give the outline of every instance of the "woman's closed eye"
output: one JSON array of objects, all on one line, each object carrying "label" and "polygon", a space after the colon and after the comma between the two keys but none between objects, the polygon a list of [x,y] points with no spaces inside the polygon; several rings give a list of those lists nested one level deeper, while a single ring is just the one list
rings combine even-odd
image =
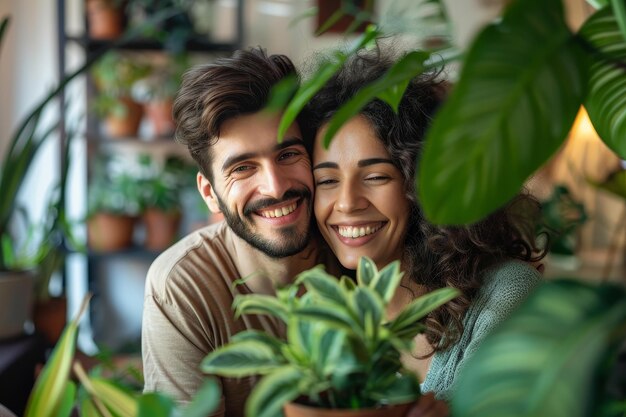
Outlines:
[{"label": "woman's closed eye", "polygon": [[376,175],[372,175],[365,178],[365,182],[366,181],[370,183],[384,183],[390,181],[392,178],[389,176],[382,174],[378,174]]},{"label": "woman's closed eye", "polygon": [[322,179],[316,180],[315,185],[318,186],[329,186],[338,183],[338,180],[333,178],[320,178]]}]

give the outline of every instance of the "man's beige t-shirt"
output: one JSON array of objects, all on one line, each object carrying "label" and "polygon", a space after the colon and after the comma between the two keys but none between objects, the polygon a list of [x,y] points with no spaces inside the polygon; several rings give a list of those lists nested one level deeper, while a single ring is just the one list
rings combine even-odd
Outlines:
[{"label": "man's beige t-shirt", "polygon": [[[189,401],[207,377],[200,370],[201,361],[208,353],[230,341],[231,336],[246,329],[256,329],[281,338],[285,330],[282,322],[264,315],[245,315],[235,320],[232,304],[235,295],[251,293],[245,285],[236,285],[235,281],[241,278],[230,255],[234,253],[234,239],[238,239],[224,222],[201,229],[187,236],[160,255],[152,264],[147,275],[143,313],[142,336],[142,352],[145,381],[144,392],[157,391],[168,394],[181,403]],[[245,401],[257,378],[228,379],[222,378],[222,401],[215,416],[243,417]]]}]

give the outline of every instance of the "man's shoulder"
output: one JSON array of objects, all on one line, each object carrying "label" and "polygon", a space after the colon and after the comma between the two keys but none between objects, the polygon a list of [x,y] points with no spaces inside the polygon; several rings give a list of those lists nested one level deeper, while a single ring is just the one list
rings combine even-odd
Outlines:
[{"label": "man's shoulder", "polygon": [[223,281],[238,278],[236,268],[231,256],[232,232],[224,222],[206,226],[187,235],[163,252],[153,261],[148,272],[146,286],[146,291],[151,291],[157,294],[165,292],[167,287],[183,285],[187,286],[192,285],[196,281],[205,281],[216,280]]}]

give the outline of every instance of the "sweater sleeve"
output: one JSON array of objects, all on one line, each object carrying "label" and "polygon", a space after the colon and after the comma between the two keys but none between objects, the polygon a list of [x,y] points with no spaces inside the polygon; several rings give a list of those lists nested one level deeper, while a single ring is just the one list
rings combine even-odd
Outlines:
[{"label": "sweater sleeve", "polygon": [[445,399],[450,399],[458,376],[467,362],[479,348],[484,338],[502,323],[528,296],[541,281],[541,274],[530,265],[521,261],[509,261],[489,270],[485,275],[483,286],[467,311],[465,316],[463,333],[458,343],[446,351],[435,355],[424,385],[424,391],[434,391],[438,398]]}]

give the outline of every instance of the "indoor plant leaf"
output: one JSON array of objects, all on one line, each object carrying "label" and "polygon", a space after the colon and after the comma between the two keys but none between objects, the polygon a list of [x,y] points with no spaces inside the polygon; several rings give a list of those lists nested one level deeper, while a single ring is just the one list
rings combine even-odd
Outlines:
[{"label": "indoor plant leaf", "polygon": [[219,385],[215,378],[208,377],[198,391],[191,402],[182,410],[181,417],[203,417],[210,414],[219,406],[221,390]]},{"label": "indoor plant leaf", "polygon": [[269,348],[264,344],[253,340],[244,340],[246,341],[234,342],[220,350],[211,352],[201,363],[201,368],[205,373],[212,374],[219,373],[221,375],[232,377],[238,377],[248,375],[252,372],[262,374],[270,372],[283,365],[284,360],[273,349]]},{"label": "indoor plant leaf", "polygon": [[620,156],[626,159],[626,71],[624,67],[626,60],[626,40],[619,30],[615,16],[609,6],[597,12],[586,21],[579,33],[584,40],[591,45],[596,52],[590,52],[591,56],[588,61],[589,81],[589,89],[585,103],[585,107],[596,131],[605,144]]},{"label": "indoor plant leaf", "polygon": [[480,349],[470,360],[459,376],[457,392],[452,402],[452,414],[460,416],[547,416],[558,417],[565,416],[572,417],[598,414],[594,402],[602,386],[597,384],[601,366],[622,343],[626,334],[626,292],[622,286],[607,283],[601,284],[584,283],[571,280],[556,280],[543,283],[511,317],[485,339]]},{"label": "indoor plant leaf", "polygon": [[442,305],[461,294],[457,289],[449,288],[440,288],[424,295],[413,301],[401,311],[395,319],[388,323],[389,330],[394,333],[401,332],[408,327],[413,328],[415,323],[437,307]]},{"label": "indoor plant leaf", "polygon": [[303,272],[296,278],[296,284],[303,284],[309,292],[317,293],[328,299],[344,305],[347,301],[347,295],[345,290],[341,286],[335,277],[331,276],[321,267],[316,267]]},{"label": "indoor plant leaf", "polygon": [[427,135],[417,182],[421,202],[427,218],[438,224],[465,224],[477,221],[504,204],[517,193],[528,176],[556,151],[565,138],[581,104],[585,88],[582,55],[564,20],[562,6],[559,0],[519,0],[511,3],[501,20],[485,27],[472,44],[464,62],[459,82],[437,115]]},{"label": "indoor plant leaf", "polygon": [[287,309],[280,301],[273,297],[261,294],[250,294],[252,295],[240,296],[235,297],[234,304],[236,315],[239,316],[243,314],[265,314],[277,317],[284,321],[288,320],[288,313]]},{"label": "indoor plant leaf", "polygon": [[332,139],[339,130],[343,124],[356,115],[372,100],[377,97],[386,102],[397,112],[400,101],[408,84],[409,79],[418,75],[424,71],[425,67],[424,63],[430,56],[429,52],[419,51],[411,51],[394,64],[380,79],[362,88],[347,102],[338,110],[328,122],[327,127],[324,133],[323,142],[325,148],[327,149]]},{"label": "indoor plant leaf", "polygon": [[173,400],[158,393],[147,393],[138,398],[138,406],[137,417],[169,417],[175,406]]},{"label": "indoor plant leaf", "polygon": [[299,394],[299,383],[301,382],[303,375],[301,371],[291,366],[286,366],[281,369],[269,375],[260,381],[252,392],[246,404],[245,412],[247,417],[282,417],[282,412],[283,404],[296,398]]},{"label": "indoor plant leaf", "polygon": [[330,59],[321,65],[315,75],[301,84],[294,96],[287,106],[280,122],[277,135],[278,141],[282,142],[284,135],[291,124],[295,121],[297,116],[309,101],[340,68],[348,57],[374,40],[379,34],[378,30],[373,26],[369,25],[364,34],[356,41],[354,46],[346,53],[338,52]]},{"label": "indoor plant leaf", "polygon": [[86,296],[77,315],[65,328],[50,357],[37,380],[34,387],[29,396],[24,416],[29,417],[38,417],[55,416],[63,407],[64,398],[67,394],[68,384],[71,366],[75,351],[79,320],[87,306],[90,296]]}]

